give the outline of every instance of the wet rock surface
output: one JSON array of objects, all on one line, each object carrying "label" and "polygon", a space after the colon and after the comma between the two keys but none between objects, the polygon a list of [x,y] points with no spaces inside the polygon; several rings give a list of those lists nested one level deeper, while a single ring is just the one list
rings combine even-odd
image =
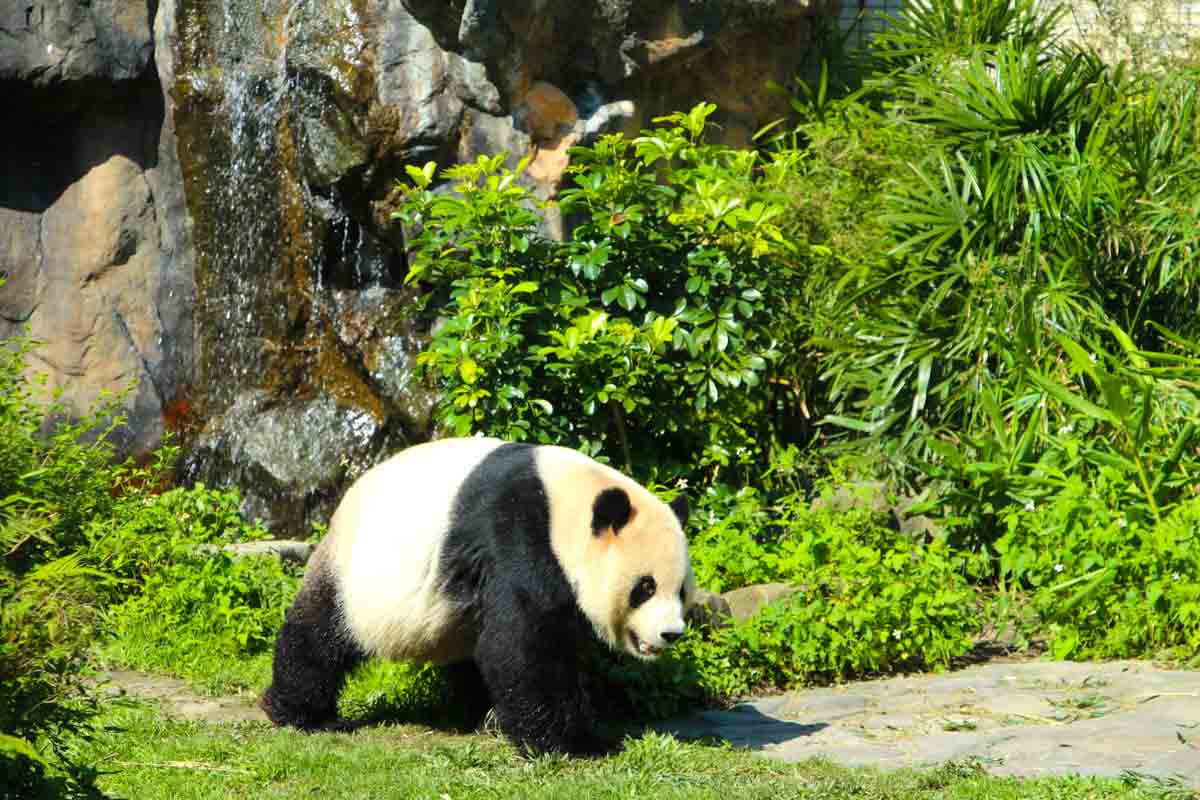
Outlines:
[{"label": "wet rock surface", "polygon": [[365,410],[340,404],[328,394],[278,403],[265,392],[247,392],[199,439],[181,467],[181,475],[187,483],[202,482],[210,485],[231,483],[242,487],[242,513],[247,519],[259,521],[271,531],[306,537],[314,522],[328,521],[343,486],[389,451],[400,447],[396,436]]}]

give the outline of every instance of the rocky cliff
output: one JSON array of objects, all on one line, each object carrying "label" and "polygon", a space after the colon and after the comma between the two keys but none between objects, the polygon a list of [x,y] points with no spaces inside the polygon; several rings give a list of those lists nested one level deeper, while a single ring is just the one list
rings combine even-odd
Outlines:
[{"label": "rocky cliff", "polygon": [[76,410],[88,407],[104,392],[125,391],[121,446],[132,453],[152,449],[170,427],[186,438],[185,479],[242,486],[248,511],[284,533],[300,533],[325,515],[348,478],[392,449],[430,434],[433,396],[413,379],[412,364],[426,334],[406,288],[403,236],[387,219],[389,193],[406,163],[449,162],[501,151],[534,157],[528,178],[543,197],[555,194],[568,161],[567,148],[607,130],[636,131],[657,115],[707,99],[718,103],[723,136],[738,143],[781,112],[763,84],[788,80],[801,65],[814,24],[840,6],[830,0],[261,0],[163,0],[157,5],[129,0],[21,0],[0,11],[0,87],[9,99],[0,200],[0,337],[27,329],[44,342],[33,364]]}]

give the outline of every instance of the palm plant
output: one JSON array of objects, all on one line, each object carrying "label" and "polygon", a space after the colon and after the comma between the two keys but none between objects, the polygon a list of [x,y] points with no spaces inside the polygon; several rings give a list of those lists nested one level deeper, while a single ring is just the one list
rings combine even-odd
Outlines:
[{"label": "palm plant", "polygon": [[876,55],[888,69],[904,69],[940,63],[945,56],[962,56],[978,48],[1010,43],[1020,48],[1047,49],[1055,42],[1059,23],[1066,11],[1065,6],[1030,0],[910,0],[873,42]]},{"label": "palm plant", "polygon": [[[1138,464],[1147,442],[1190,441],[1178,430],[1156,440],[1129,433],[1122,413],[1088,416],[1096,407],[1121,407],[1119,395],[1157,409],[1169,384],[1141,379],[1126,369],[1120,394],[1113,383],[1078,382],[1079,341],[1094,354],[1110,350],[1159,351],[1175,330],[1195,335],[1198,231],[1196,91],[1189,83],[1170,79],[1133,78],[1084,51],[1048,50],[1043,43],[1013,41],[977,47],[936,70],[915,70],[889,79],[902,88],[892,106],[894,124],[913,126],[934,145],[923,159],[908,164],[887,189],[883,219],[892,239],[887,258],[860,268],[854,290],[843,293],[836,316],[844,327],[812,342],[828,354],[824,375],[837,410],[825,422],[875,437],[904,462],[922,464],[923,474],[964,477],[973,462],[1010,465],[989,471],[970,496],[979,509],[996,508],[1021,496],[1020,477],[1046,453],[1043,469],[1061,460],[1063,443],[1048,435],[1083,414],[1105,444],[1095,462]],[[1159,500],[1143,485],[1137,496]],[[1149,460],[1171,463],[1165,452]]]}]

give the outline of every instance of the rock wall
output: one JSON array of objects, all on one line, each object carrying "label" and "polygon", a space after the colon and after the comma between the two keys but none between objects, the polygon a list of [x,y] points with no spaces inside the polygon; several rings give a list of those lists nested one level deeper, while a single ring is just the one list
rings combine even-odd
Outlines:
[{"label": "rock wall", "polygon": [[10,113],[0,137],[0,273],[7,281],[0,291],[0,338],[27,332],[45,343],[33,356],[33,370],[46,375],[49,389],[62,392],[62,402],[75,410],[91,408],[105,393],[126,392],[124,403],[129,423],[117,433],[121,449],[136,452],[157,446],[163,432],[163,409],[174,400],[192,372],[192,280],[186,219],[178,202],[183,190],[174,160],[162,91],[153,69],[152,7],[122,0],[9,3],[0,14],[0,89]]},{"label": "rock wall", "polygon": [[655,116],[705,100],[718,102],[722,136],[738,144],[783,111],[763,86],[769,78],[785,83],[800,67],[817,17],[838,13],[835,0],[509,0],[162,0],[157,6],[125,0],[27,0],[0,14],[0,86],[19,111],[4,131],[0,216],[0,337],[27,327],[44,342],[34,364],[78,411],[105,392],[128,388],[122,446],[131,453],[152,449],[169,427],[184,434],[183,479],[242,486],[249,511],[283,534],[305,534],[311,522],[325,517],[346,481],[396,447],[431,435],[432,393],[413,379],[413,363],[431,322],[414,314],[412,291],[404,287],[404,236],[388,219],[390,193],[405,164],[468,159],[496,152],[535,156],[527,176],[542,197],[554,196],[568,162],[567,148],[607,130],[637,131]]}]

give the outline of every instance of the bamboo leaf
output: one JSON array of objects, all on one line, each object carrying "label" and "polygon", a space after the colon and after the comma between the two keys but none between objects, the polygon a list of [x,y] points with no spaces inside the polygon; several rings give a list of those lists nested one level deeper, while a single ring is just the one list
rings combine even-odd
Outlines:
[{"label": "bamboo leaf", "polygon": [[1057,382],[1035,373],[1031,373],[1030,378],[1042,389],[1044,393],[1075,410],[1095,419],[1114,425],[1120,426],[1120,420],[1109,411],[1094,404],[1082,397],[1071,392]]}]

